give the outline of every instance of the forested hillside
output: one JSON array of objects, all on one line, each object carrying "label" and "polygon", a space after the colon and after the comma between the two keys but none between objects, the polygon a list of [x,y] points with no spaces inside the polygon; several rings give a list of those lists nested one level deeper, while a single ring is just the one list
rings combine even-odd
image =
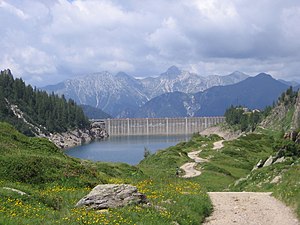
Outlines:
[{"label": "forested hillside", "polygon": [[52,132],[62,132],[74,128],[84,128],[89,126],[89,122],[82,110],[73,100],[66,100],[62,95],[62,97],[52,94],[48,94],[44,91],[37,90],[37,89],[25,84],[23,80],[19,78],[14,79],[9,69],[0,72],[0,121],[5,121],[15,126],[18,130],[27,135],[32,136],[38,132],[33,129],[33,125],[39,128],[43,133]]}]

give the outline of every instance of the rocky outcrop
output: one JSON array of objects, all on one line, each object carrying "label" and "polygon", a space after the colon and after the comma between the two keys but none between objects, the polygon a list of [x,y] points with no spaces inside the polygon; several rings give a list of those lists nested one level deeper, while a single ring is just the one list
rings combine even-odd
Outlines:
[{"label": "rocky outcrop", "polygon": [[298,144],[300,144],[300,132],[292,131],[288,131],[290,132],[286,132],[284,135],[284,139],[292,141]]},{"label": "rocky outcrop", "polygon": [[292,120],[291,128],[292,130],[296,130],[300,128],[300,92],[299,90],[295,105],[295,109]]},{"label": "rocky outcrop", "polygon": [[19,109],[18,105],[11,104],[8,100],[8,99],[5,98],[5,100],[8,106],[16,117],[21,120],[30,127],[31,130],[34,135],[40,137],[46,137],[46,128],[39,125],[34,125],[36,124],[31,123],[25,118],[24,114],[20,108]]},{"label": "rocky outcrop", "polygon": [[91,209],[96,209],[98,210],[112,208],[121,207],[133,204],[140,204],[147,203],[146,195],[138,192],[137,188],[134,186],[123,184],[105,184],[103,185],[99,185],[93,188],[91,192],[80,200],[75,206],[80,207],[85,206]]},{"label": "rocky outcrop", "polygon": [[78,129],[62,133],[51,134],[48,138],[51,142],[52,142],[58,147],[64,149],[72,147],[86,143],[96,140],[102,139],[108,137],[108,133],[100,123],[94,122],[93,124],[92,122],[90,129],[84,129],[86,130]]},{"label": "rocky outcrop", "polygon": [[279,104],[279,105],[272,109],[272,110],[269,116],[263,120],[260,124],[261,127],[265,128],[269,128],[278,129],[278,130],[282,129],[282,125],[281,121],[283,121],[289,109],[289,107],[283,104]]}]

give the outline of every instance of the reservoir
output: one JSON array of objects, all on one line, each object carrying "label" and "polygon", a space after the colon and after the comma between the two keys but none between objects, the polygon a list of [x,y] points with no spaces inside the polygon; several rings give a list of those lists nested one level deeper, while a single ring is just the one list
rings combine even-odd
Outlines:
[{"label": "reservoir", "polygon": [[164,149],[168,147],[173,146],[180,142],[189,140],[192,135],[179,135],[173,136],[162,135],[158,136],[116,136],[110,137],[104,140],[92,142],[88,144],[83,145],[72,148],[65,151],[66,154],[77,158],[86,159],[94,161],[115,162],[122,162],[134,165],[138,164],[142,160],[144,156],[144,148],[148,149],[152,153],[156,152],[157,150]]}]

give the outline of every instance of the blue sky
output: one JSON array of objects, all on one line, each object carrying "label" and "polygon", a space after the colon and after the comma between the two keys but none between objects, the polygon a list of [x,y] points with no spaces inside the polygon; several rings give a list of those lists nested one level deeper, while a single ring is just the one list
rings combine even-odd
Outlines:
[{"label": "blue sky", "polygon": [[10,68],[15,76],[21,77],[28,83],[39,86],[56,83],[70,77],[89,73],[100,72],[106,70],[114,73],[122,71],[137,77],[142,77],[158,75],[172,65],[204,76],[214,74],[225,75],[237,70],[252,75],[262,72],[267,72],[277,78],[300,81],[300,25],[300,0],[253,0],[249,1],[231,0],[114,0],[75,0],[71,1],[63,0],[0,0],[0,70]]}]

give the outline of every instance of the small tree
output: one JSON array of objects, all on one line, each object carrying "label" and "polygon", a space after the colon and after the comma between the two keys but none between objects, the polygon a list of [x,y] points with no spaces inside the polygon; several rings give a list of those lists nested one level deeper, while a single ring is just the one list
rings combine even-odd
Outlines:
[{"label": "small tree", "polygon": [[151,153],[149,149],[145,147],[144,148],[144,158],[146,158],[151,155]]}]

